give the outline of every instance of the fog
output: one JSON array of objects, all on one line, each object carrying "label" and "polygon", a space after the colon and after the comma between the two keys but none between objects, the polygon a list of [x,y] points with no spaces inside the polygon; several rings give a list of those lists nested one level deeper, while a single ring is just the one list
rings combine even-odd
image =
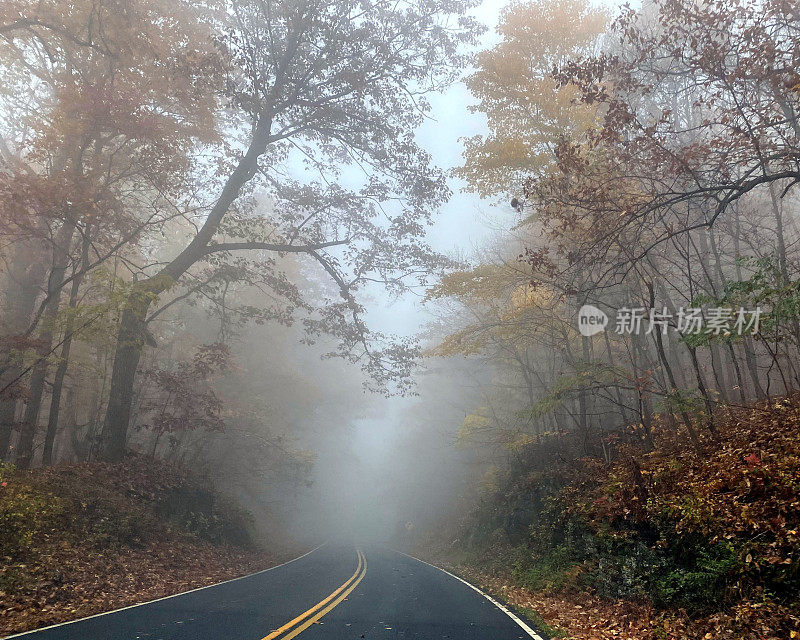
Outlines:
[{"label": "fog", "polygon": [[[788,0],[221,0],[4,0],[0,5],[0,526],[0,634],[91,615],[74,627],[117,638],[116,628],[181,637],[351,637],[388,633],[401,637],[539,637],[525,622],[435,570],[446,565],[516,606],[548,637],[618,637],[738,637],[746,626],[775,637],[796,637],[798,579],[797,428],[800,381],[800,8]],[[90,614],[222,580],[213,589],[99,618]],[[355,593],[324,629],[313,625]]]},{"label": "fog", "polygon": [[[427,356],[420,361],[411,397],[384,397],[363,391],[361,374],[356,367],[339,366],[332,377],[339,382],[334,389],[324,388],[311,417],[292,431],[299,447],[313,452],[315,457],[310,484],[281,506],[282,516],[291,528],[292,537],[313,545],[324,540],[358,540],[407,548],[438,527],[463,520],[476,500],[478,482],[490,463],[490,458],[473,450],[459,450],[455,441],[467,412],[490,387],[493,373],[479,358]],[[435,249],[462,260],[478,257],[515,223],[515,213],[505,201],[481,198],[466,191],[464,182],[449,174],[450,199],[440,210],[425,235]],[[463,163],[461,138],[486,132],[485,117],[468,109],[475,101],[461,81],[429,97],[432,107],[428,120],[416,130],[416,141],[431,154],[435,164],[448,171]],[[423,287],[399,296],[386,295],[377,285],[369,289],[366,316],[377,331],[419,339],[425,347],[433,347],[448,331],[441,323],[436,303],[423,303]],[[288,358],[313,381],[331,380],[330,369],[320,365],[316,351],[294,346]],[[486,0],[473,12],[488,28],[476,50],[491,46],[498,38],[494,29],[505,1]],[[615,10],[617,2],[596,2]]]},{"label": "fog", "polygon": [[[464,518],[476,497],[476,484],[489,465],[489,459],[473,450],[457,450],[457,434],[468,411],[488,389],[493,373],[480,359],[428,357],[421,362],[413,397],[388,398],[363,395],[354,370],[349,394],[355,414],[347,424],[329,424],[302,442],[317,454],[312,485],[301,504],[295,534],[311,541],[332,538],[371,540],[404,547],[439,525]],[[514,212],[503,199],[483,199],[465,190],[465,183],[450,174],[451,199],[441,208],[426,235],[433,247],[442,252],[466,260],[481,254],[516,221]],[[475,101],[464,84],[460,82],[430,97],[432,110],[428,120],[416,131],[417,142],[431,154],[435,163],[449,171],[463,163],[461,139],[486,132],[485,117],[468,109]],[[423,345],[432,346],[448,332],[439,322],[437,303],[424,304],[422,289],[397,297],[387,296],[376,288],[372,289],[367,309],[369,321],[382,332],[421,338]],[[495,30],[504,0],[486,0],[473,12],[488,28],[476,50],[491,46],[498,38]],[[622,4],[613,1],[593,3],[614,10]]]},{"label": "fog", "polygon": [[[187,463],[253,510],[264,538],[282,529],[308,544],[331,537],[365,537],[398,545],[462,513],[486,464],[476,452],[456,449],[455,441],[464,417],[489,384],[494,372],[469,356],[440,357],[427,352],[449,332],[440,301],[422,301],[446,260],[470,262],[515,223],[515,213],[503,198],[480,199],[450,172],[462,164],[463,139],[486,131],[486,117],[469,109],[475,101],[461,78],[472,69],[442,66],[451,83],[442,91],[423,73],[410,82],[431,105],[423,118],[411,104],[398,104],[397,132],[414,122],[409,134],[431,166],[429,175],[416,156],[397,157],[430,192],[421,197],[388,166],[370,173],[367,154],[345,162],[319,138],[302,139],[261,154],[285,184],[264,180],[225,204],[231,212],[211,225],[228,169],[243,161],[258,114],[247,112],[247,82],[217,103],[210,90],[195,93],[211,76],[180,88],[186,107],[172,123],[166,104],[154,109],[174,139],[156,131],[94,132],[104,121],[81,122],[87,140],[120,135],[122,149],[108,154],[100,141],[87,152],[108,177],[95,196],[117,214],[105,218],[28,220],[17,210],[6,213],[3,283],[5,334],[25,338],[3,367],[4,445],[22,467],[57,461],[121,460],[128,451]],[[40,52],[35,41],[8,62],[9,88],[3,103],[4,162],[26,178],[39,174],[45,190],[53,161],[65,154],[47,135],[33,136],[14,98],[14,87],[30,89],[30,104],[50,105],[62,68],[76,67],[78,114],[97,74],[115,75],[80,47],[49,64],[42,84],[26,85],[24,70]],[[504,1],[486,0],[468,13],[489,28],[473,42],[466,27],[458,50],[469,56],[497,42],[496,26]],[[144,95],[143,73],[160,73],[135,47],[125,50],[132,71],[124,91]],[[374,266],[367,248],[392,229],[376,212],[414,231],[408,247],[400,230]],[[312,249],[244,257],[236,252],[244,237],[256,251],[303,236]],[[206,261],[191,253],[200,226],[217,234]],[[64,389],[50,395],[49,357],[62,353]],[[397,279],[386,266],[419,252],[422,265],[409,263],[410,280]],[[379,192],[389,204],[359,203],[357,193],[384,176]],[[147,36],[167,53],[178,45],[158,22]],[[209,363],[198,361],[207,345],[224,343],[229,353]],[[304,226],[315,217],[312,194],[321,195],[331,218]],[[257,34],[262,26],[243,7],[237,28]],[[166,381],[198,397],[177,408]],[[149,163],[157,156],[175,177],[155,179]],[[148,299],[140,318],[126,315],[137,295]],[[355,227],[361,236],[352,248],[334,246]],[[358,285],[358,298],[341,286],[350,276]],[[438,193],[437,175],[450,191],[448,198]],[[37,131],[59,125],[41,117]],[[146,336],[132,350],[127,336]],[[113,25],[124,44],[127,26]],[[370,342],[362,354],[357,351],[365,334]],[[45,434],[44,415],[56,414]],[[217,139],[204,129],[215,120]],[[234,250],[214,253],[226,240]],[[36,269],[50,263],[49,279]],[[196,129],[185,125],[194,117],[202,124]],[[337,177],[340,187],[330,188],[329,175]],[[191,161],[170,157],[177,149]],[[382,147],[372,159],[387,156]]]}]

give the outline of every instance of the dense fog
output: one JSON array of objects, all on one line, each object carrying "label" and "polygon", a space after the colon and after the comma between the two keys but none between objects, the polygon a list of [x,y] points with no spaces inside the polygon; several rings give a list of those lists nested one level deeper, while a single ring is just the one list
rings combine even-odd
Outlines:
[{"label": "dense fog", "polygon": [[[518,607],[559,612],[563,603],[531,600],[561,594],[578,610],[629,606],[664,627],[647,638],[668,638],[669,624],[708,640],[763,627],[762,638],[797,637],[798,537],[796,410],[800,385],[800,12],[792,0],[201,0],[5,0],[0,7],[0,525],[0,592],[17,603],[0,609],[18,631],[41,600],[53,604],[35,623],[69,617],[67,589],[92,575],[91,612],[117,587],[120,604],[239,574],[326,543],[374,545],[420,553],[489,584],[523,590]],[[161,576],[154,568],[122,572],[119,567],[163,564],[176,548],[210,563],[202,580],[173,567],[169,583],[119,587],[134,575]],[[114,568],[82,547],[115,551],[120,574],[111,589],[98,577]],[[92,565],[62,578],[61,549]],[[367,559],[359,546],[353,586],[365,576]]]}]

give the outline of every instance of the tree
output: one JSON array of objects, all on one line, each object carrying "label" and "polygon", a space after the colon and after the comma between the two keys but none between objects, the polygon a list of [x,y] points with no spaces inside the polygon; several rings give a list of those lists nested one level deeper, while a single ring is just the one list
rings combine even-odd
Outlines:
[{"label": "tree", "polygon": [[155,455],[160,438],[163,434],[197,429],[211,431],[224,431],[225,423],[221,417],[222,403],[207,382],[210,377],[223,371],[229,366],[230,350],[223,344],[201,346],[189,362],[180,363],[174,370],[153,369],[146,371],[145,375],[155,383],[158,393],[140,405],[139,410],[144,416],[142,426],[155,433],[152,454]]},{"label": "tree", "polygon": [[[775,374],[790,391],[799,340],[787,335],[723,340],[681,334],[673,319],[666,334],[576,336],[577,309],[588,302],[611,314],[624,307],[642,307],[645,315],[723,300],[732,283],[752,276],[752,263],[739,260],[746,249],[762,255],[775,249],[787,292],[795,279],[784,220],[790,215],[797,168],[797,101],[788,93],[796,60],[797,11],[786,2],[703,2],[663,0],[646,4],[641,11],[625,9],[604,35],[602,20],[579,3],[547,2],[513,3],[501,25],[502,42],[479,56],[480,68],[469,80],[489,123],[490,136],[466,141],[462,177],[481,195],[516,195],[512,203],[520,215],[513,232],[503,234],[487,264],[447,276],[431,295],[456,300],[462,307],[447,323],[460,329],[446,336],[438,353],[480,353],[496,373],[487,397],[501,398],[496,404],[482,400],[486,430],[535,432],[547,421],[585,436],[584,447],[601,444],[603,457],[614,455],[602,438],[613,425],[638,422],[635,432],[648,440],[654,411],[663,423],[688,429],[694,448],[702,449],[702,428],[714,431],[714,413],[736,395],[746,405],[748,393],[739,360],[743,354],[756,398],[764,394],[758,358],[769,357],[766,388]],[[556,31],[568,23],[574,36],[553,45],[539,28],[551,19]],[[588,20],[577,26],[561,14]],[[508,392],[528,388],[527,396]]]},{"label": "tree", "polygon": [[[710,227],[744,196],[775,188],[778,196],[785,197],[800,179],[800,157],[797,152],[798,116],[796,100],[787,99],[784,82],[796,62],[797,16],[790,3],[777,0],[764,3],[747,0],[694,3],[683,0],[660,0],[641,13],[628,10],[614,23],[615,49],[570,62],[556,74],[563,86],[576,86],[583,104],[595,106],[603,113],[602,126],[591,132],[587,141],[564,139],[558,149],[559,166],[550,176],[530,178],[526,192],[541,203],[540,213],[551,221],[557,242],[558,228],[567,228],[570,220],[578,219],[590,223],[595,232],[586,235],[583,244],[572,248],[574,269],[608,255],[612,246],[623,244],[636,248],[630,251],[616,251],[607,272],[621,274],[629,264],[677,234]],[[778,219],[777,237],[780,254],[783,233]]]},{"label": "tree", "polygon": [[[442,352],[479,350],[504,371],[510,380],[498,387],[513,389],[515,378],[523,391],[525,419],[515,406],[521,400],[510,401],[506,393],[494,393],[507,414],[508,431],[544,432],[555,422],[575,419],[581,432],[587,433],[590,421],[589,345],[562,316],[573,304],[564,298],[579,293],[572,282],[555,281],[556,272],[549,263],[549,247],[536,245],[542,232],[533,210],[531,215],[520,199],[525,179],[548,175],[557,159],[555,151],[562,136],[581,140],[596,123],[595,106],[578,103],[579,92],[573,86],[560,86],[551,72],[572,59],[596,54],[608,19],[605,13],[580,0],[512,2],[503,12],[498,30],[501,42],[477,56],[478,69],[466,82],[480,102],[473,109],[486,115],[490,133],[465,140],[465,164],[456,171],[472,189],[484,197],[514,197],[511,204],[520,212],[519,225],[490,258],[471,273],[449,275],[433,292],[434,297],[457,296],[472,317],[465,328],[445,339]],[[540,412],[542,397],[552,397],[555,379],[559,379],[559,397]],[[548,358],[539,357],[541,348],[548,348]],[[533,274],[525,267],[541,263]],[[577,411],[571,411],[573,399],[578,403]],[[565,367],[571,372],[559,377]],[[586,298],[586,287],[579,294]],[[566,380],[575,383],[569,389]]]},{"label": "tree", "polygon": [[[415,348],[404,343],[375,347],[381,336],[369,332],[354,294],[368,282],[377,280],[397,290],[406,289],[408,280],[447,263],[428,249],[422,239],[425,221],[448,194],[442,174],[430,167],[429,156],[414,143],[413,132],[428,108],[423,95],[453,79],[464,59],[458,45],[474,42],[478,27],[464,14],[475,2],[429,1],[421,3],[347,2],[326,0],[290,1],[234,1],[220,39],[232,64],[226,94],[233,117],[230,136],[245,135],[247,142],[224,176],[221,188],[191,241],[165,266],[134,286],[123,311],[102,438],[103,457],[112,461],[123,458],[136,371],[144,344],[147,312],[154,299],[174,286],[196,264],[212,255],[243,250],[304,254],[314,261],[337,286],[342,302],[328,301],[304,321],[311,334],[328,332],[341,338],[341,354],[360,362],[382,389],[396,379],[403,386]],[[258,176],[260,185],[273,201],[274,213],[267,219],[252,216],[241,197]],[[346,189],[346,167],[357,167],[363,171],[359,187]],[[305,163],[305,170],[292,175],[292,161]]]},{"label": "tree", "polygon": [[487,119],[490,134],[475,136],[464,141],[465,164],[455,172],[468,183],[468,188],[485,197],[520,196],[522,181],[532,175],[541,175],[555,160],[555,143],[561,136],[574,137],[593,124],[595,108],[576,103],[577,89],[571,86],[559,86],[551,71],[572,58],[594,54],[608,18],[603,11],[590,7],[586,0],[546,0],[526,1],[514,0],[502,10],[498,31],[501,41],[491,49],[479,53],[476,60],[478,68],[465,82],[478,103],[470,109],[482,113]]},{"label": "tree", "polygon": [[[111,0],[98,3],[7,4],[0,15],[0,43],[4,77],[12,81],[5,87],[4,111],[16,121],[20,93],[28,98],[26,122],[33,133],[21,133],[8,126],[16,152],[4,141],[9,171],[6,188],[15,196],[6,205],[9,236],[33,246],[34,263],[45,260],[50,272],[43,286],[44,296],[32,318],[25,311],[21,314],[27,336],[39,328],[36,364],[32,368],[16,462],[22,467],[29,467],[54,336],[53,329],[63,287],[97,265],[122,246],[136,241],[144,227],[162,221],[178,185],[183,183],[187,170],[187,145],[213,137],[213,95],[209,98],[210,79],[222,68],[207,31],[207,24],[188,3],[119,3]],[[71,265],[80,262],[80,241],[75,248],[74,238],[91,234],[93,261],[73,270],[72,278],[64,279]],[[185,25],[185,39],[179,42],[174,36],[175,24]],[[33,300],[19,300],[24,310],[30,309]],[[16,254],[15,261],[24,260],[25,254]]]}]

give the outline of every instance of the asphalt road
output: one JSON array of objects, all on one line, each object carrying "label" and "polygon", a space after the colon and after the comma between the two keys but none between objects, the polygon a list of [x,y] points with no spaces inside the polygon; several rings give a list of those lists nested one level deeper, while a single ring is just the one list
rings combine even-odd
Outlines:
[{"label": "asphalt road", "polygon": [[11,637],[35,640],[290,640],[296,637],[300,640],[496,640],[543,639],[523,622],[462,581],[434,567],[394,551],[380,548],[326,545],[286,564],[232,581],[81,620]]}]

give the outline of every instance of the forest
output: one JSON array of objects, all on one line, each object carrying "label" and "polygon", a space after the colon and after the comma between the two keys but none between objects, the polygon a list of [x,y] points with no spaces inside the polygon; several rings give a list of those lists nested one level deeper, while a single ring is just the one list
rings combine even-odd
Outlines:
[{"label": "forest", "polygon": [[800,25],[796,0],[646,0],[633,4],[579,0],[4,0],[0,13],[0,633],[21,632],[232,578],[293,558],[327,540],[359,537],[413,554],[455,573],[507,604],[545,636],[581,639],[800,638]]}]

